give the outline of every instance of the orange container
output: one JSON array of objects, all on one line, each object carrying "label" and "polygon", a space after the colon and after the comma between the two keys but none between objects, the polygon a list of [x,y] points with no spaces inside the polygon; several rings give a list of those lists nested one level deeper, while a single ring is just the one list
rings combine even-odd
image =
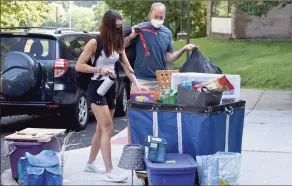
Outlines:
[{"label": "orange container", "polygon": [[158,85],[160,88],[161,89],[167,89],[171,88],[171,83],[172,73],[179,73],[179,71],[177,70],[157,70],[156,72],[156,76]]}]

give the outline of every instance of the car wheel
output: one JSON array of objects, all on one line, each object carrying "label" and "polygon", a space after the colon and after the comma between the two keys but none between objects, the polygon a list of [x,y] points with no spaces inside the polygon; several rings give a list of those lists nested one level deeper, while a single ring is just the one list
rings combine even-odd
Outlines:
[{"label": "car wheel", "polygon": [[128,89],[126,87],[126,83],[122,83],[121,86],[121,91],[116,100],[116,105],[115,116],[118,117],[122,117],[126,115],[127,111],[128,92]]},{"label": "car wheel", "polygon": [[87,102],[86,95],[83,91],[80,91],[80,92],[77,97],[76,102],[75,106],[74,104],[74,108],[72,108],[70,112],[66,117],[70,120],[71,120],[69,128],[73,128],[76,131],[84,130],[86,127],[87,126],[90,115],[89,111],[89,107]]},{"label": "car wheel", "polygon": [[89,117],[89,113],[88,104],[86,98],[86,97],[87,96],[83,95],[79,98],[78,103],[77,110],[77,115],[76,115],[78,118],[77,124],[77,128],[84,129],[86,128],[88,121]]}]

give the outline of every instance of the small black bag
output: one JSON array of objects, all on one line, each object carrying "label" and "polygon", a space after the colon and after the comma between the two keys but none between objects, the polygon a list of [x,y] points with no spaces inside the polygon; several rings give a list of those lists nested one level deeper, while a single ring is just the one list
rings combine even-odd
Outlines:
[{"label": "small black bag", "polygon": [[[92,77],[94,73],[91,73],[77,72],[76,77],[76,85],[81,89],[85,91],[87,90],[89,82],[90,82],[91,78]],[[99,34],[96,38],[97,46],[95,54],[95,59],[92,65],[91,60],[91,59],[89,60],[87,64],[93,67],[96,65],[96,62],[99,57],[100,57],[102,49],[103,49],[101,40]]]},{"label": "small black bag", "polygon": [[194,48],[194,49],[189,57],[186,61],[182,66],[179,71],[182,72],[192,72],[203,73],[218,74],[222,74],[222,72],[220,68],[214,64],[207,58],[200,53],[198,49],[199,48]]}]

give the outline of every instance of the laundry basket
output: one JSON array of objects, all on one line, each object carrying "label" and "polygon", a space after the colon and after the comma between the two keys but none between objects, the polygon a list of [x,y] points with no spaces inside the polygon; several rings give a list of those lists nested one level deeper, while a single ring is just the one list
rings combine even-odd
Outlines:
[{"label": "laundry basket", "polygon": [[177,70],[158,70],[157,69],[156,74],[158,85],[160,88],[161,89],[167,89],[171,88],[171,79],[172,73],[179,73],[179,71]]}]

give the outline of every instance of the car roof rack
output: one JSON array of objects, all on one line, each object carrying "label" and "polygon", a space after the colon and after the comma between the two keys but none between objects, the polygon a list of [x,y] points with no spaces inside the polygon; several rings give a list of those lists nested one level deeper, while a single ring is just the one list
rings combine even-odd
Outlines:
[{"label": "car roof rack", "polygon": [[86,31],[73,28],[68,28],[52,27],[31,27],[23,26],[21,27],[7,27],[1,28],[0,26],[0,30],[11,30],[22,29],[26,31],[33,29],[42,29],[51,30],[55,30],[54,34],[61,34],[63,30],[64,31],[78,32],[89,33]]},{"label": "car roof rack", "polygon": [[50,27],[31,27],[23,26],[21,27],[0,27],[0,30],[14,30],[21,29],[26,31],[32,29],[36,28],[45,29],[56,29],[58,28]]},{"label": "car roof rack", "polygon": [[68,32],[72,31],[75,32],[73,31],[78,32],[88,33],[88,32],[83,30],[72,28],[57,28],[55,32],[55,34],[61,34],[63,30],[64,31],[70,31]]}]

